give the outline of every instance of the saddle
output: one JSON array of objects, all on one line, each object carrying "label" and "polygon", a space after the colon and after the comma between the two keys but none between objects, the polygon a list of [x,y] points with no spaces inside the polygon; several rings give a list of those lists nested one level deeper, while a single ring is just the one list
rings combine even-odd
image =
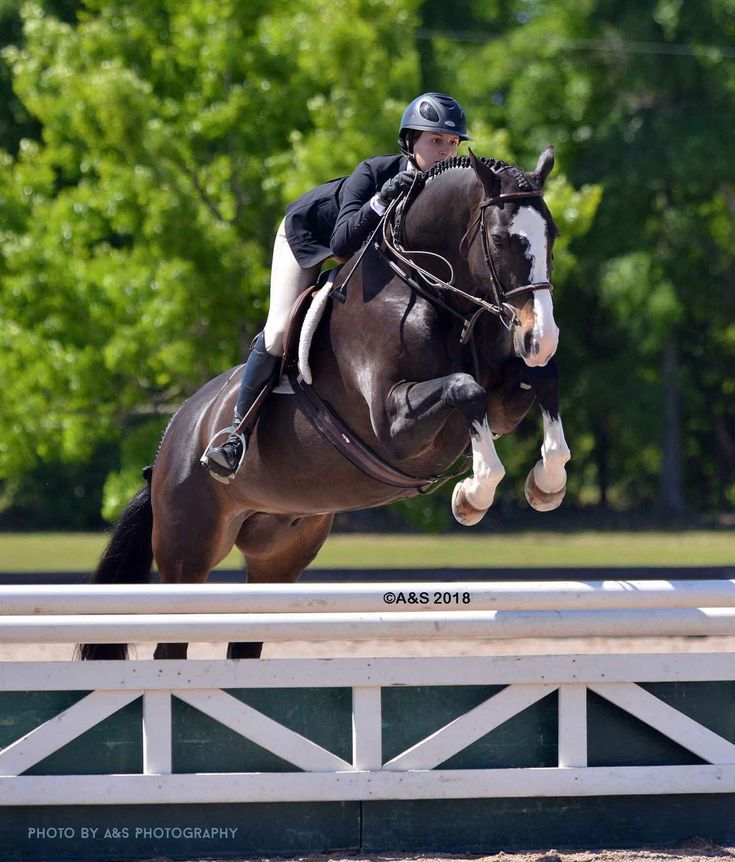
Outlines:
[{"label": "saddle", "polygon": [[[305,356],[305,363],[308,369],[308,356],[312,338],[319,322],[318,317],[308,329],[308,340],[304,325],[308,317],[314,317],[312,310],[312,301],[328,282],[331,273],[333,282],[336,270],[327,270],[320,274],[316,282],[297,296],[288,314],[283,337],[283,353],[280,370],[262,389],[236,429],[236,433],[249,432],[255,424],[261,407],[270,394],[281,395],[293,395],[294,391],[286,374],[286,370],[290,365],[298,364],[300,355]],[[307,375],[311,380],[311,371]]]},{"label": "saddle", "polygon": [[282,363],[282,376],[290,364],[298,360],[299,342],[303,325],[313,299],[319,288],[318,283],[308,288],[298,296],[289,313],[284,334],[284,351]]}]

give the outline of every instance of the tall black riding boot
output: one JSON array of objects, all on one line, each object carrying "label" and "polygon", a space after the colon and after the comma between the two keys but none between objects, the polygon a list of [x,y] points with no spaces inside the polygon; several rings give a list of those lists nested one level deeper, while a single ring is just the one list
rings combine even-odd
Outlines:
[{"label": "tall black riding boot", "polygon": [[247,428],[239,434],[236,431],[242,419],[246,415],[265,386],[273,382],[281,363],[281,358],[268,353],[265,347],[264,335],[262,331],[256,338],[245,365],[236,407],[233,414],[233,423],[229,437],[222,446],[208,448],[201,461],[209,470],[213,477],[226,483],[232,480],[244,457],[250,432],[256,420],[257,416],[251,416]]}]

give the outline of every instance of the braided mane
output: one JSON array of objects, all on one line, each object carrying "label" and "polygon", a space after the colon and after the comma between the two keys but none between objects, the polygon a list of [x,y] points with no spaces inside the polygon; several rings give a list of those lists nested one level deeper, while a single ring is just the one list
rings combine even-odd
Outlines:
[{"label": "braided mane", "polygon": [[[511,164],[495,159],[481,156],[478,160],[496,173],[508,172],[515,181],[518,189],[524,191],[533,189],[533,187],[521,169]],[[425,182],[429,182],[433,179],[449,170],[458,169],[471,169],[471,160],[469,156],[454,156],[438,163],[424,174]]]}]

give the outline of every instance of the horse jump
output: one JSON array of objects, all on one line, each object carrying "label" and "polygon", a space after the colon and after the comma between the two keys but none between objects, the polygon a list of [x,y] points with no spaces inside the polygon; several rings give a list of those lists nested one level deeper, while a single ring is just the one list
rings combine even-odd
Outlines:
[{"label": "horse jump", "polygon": [[[156,855],[309,852],[348,847],[366,851],[471,850],[480,852],[539,847],[629,846],[705,834],[722,841],[732,839],[731,807],[735,796],[735,672],[731,653],[649,653],[569,655],[544,643],[542,654],[429,658],[264,659],[260,661],[6,662],[0,671],[0,835],[3,846],[25,860],[48,859],[49,847],[81,860],[110,856],[140,860]],[[377,628],[396,638],[538,637],[603,636],[735,635],[735,581],[510,584],[482,583],[270,586],[0,587],[0,640],[18,642],[130,638],[231,639],[250,626],[248,636],[298,640],[374,636]],[[384,601],[386,593],[428,595],[431,601],[409,613]],[[433,596],[449,597],[438,612]]]}]

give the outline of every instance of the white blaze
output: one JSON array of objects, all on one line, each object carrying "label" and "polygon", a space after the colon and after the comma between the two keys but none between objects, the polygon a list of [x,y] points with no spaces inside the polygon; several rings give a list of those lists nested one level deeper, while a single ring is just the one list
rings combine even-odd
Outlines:
[{"label": "white blaze", "polygon": [[[530,263],[529,284],[549,282],[547,263],[548,246],[546,221],[537,210],[529,206],[521,206],[513,217],[509,225],[509,233],[522,237],[527,241],[526,256]],[[534,291],[534,323],[530,354],[524,360],[528,366],[545,366],[553,356],[558,346],[559,330],[555,323],[551,295],[548,289]]]}]

